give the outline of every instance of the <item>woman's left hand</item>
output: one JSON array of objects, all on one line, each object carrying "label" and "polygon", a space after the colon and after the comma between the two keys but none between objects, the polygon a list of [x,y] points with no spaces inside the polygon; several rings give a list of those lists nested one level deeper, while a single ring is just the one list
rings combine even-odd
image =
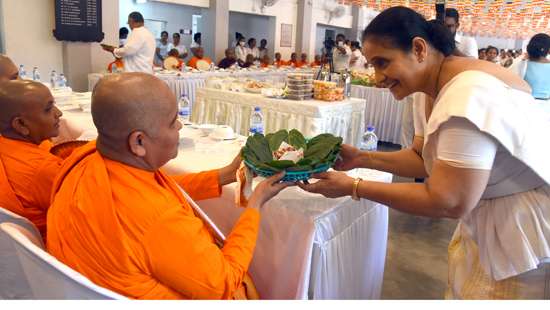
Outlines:
[{"label": "woman's left hand", "polygon": [[308,192],[321,194],[328,198],[336,198],[351,195],[353,190],[354,179],[350,177],[345,173],[341,172],[326,172],[324,173],[316,174],[311,177],[320,181],[310,184],[298,183],[299,187]]}]

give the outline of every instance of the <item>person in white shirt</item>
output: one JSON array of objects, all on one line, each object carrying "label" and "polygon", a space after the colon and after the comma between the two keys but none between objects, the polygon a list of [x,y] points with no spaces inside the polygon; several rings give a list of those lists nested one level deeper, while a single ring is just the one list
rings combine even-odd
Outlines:
[{"label": "person in white shirt", "polygon": [[352,56],[350,62],[350,69],[359,71],[363,71],[366,70],[365,66],[366,62],[366,58],[364,56],[361,51],[360,43],[357,41],[353,41],[351,44]]},{"label": "person in white shirt", "polygon": [[349,46],[345,45],[345,36],[342,34],[338,34],[336,37],[336,44],[333,49],[333,62],[334,72],[338,72],[349,69],[350,64],[350,60],[352,56],[352,52]]},{"label": "person in white shirt", "polygon": [[202,36],[200,32],[196,33],[195,33],[193,37],[193,41],[190,46],[190,49],[193,55],[196,56],[196,49],[199,47],[201,47],[202,40]]},{"label": "person in white shirt", "polygon": [[170,42],[168,41],[169,33],[166,31],[162,31],[161,34],[161,38],[158,43],[156,49],[156,63],[161,66],[165,58],[168,56],[168,52],[170,51]]},{"label": "person in white shirt", "polygon": [[112,46],[102,45],[103,49],[113,53],[116,58],[123,58],[126,73],[127,72],[136,72],[153,73],[153,64],[156,47],[155,39],[152,33],[144,27],[144,19],[141,13],[137,12],[132,12],[128,18],[128,25],[132,31],[125,45],[119,49]]},{"label": "person in white shirt", "polygon": [[260,51],[256,45],[257,43],[255,38],[250,38],[248,41],[248,52],[246,53],[253,55],[253,56],[255,60],[259,60],[260,58]]},{"label": "person in white shirt", "polygon": [[246,38],[242,37],[238,40],[238,42],[235,48],[235,53],[238,61],[241,61],[242,63],[246,62],[246,57],[248,53],[248,50],[246,46],[245,39]]},{"label": "person in white shirt", "polygon": [[267,40],[266,39],[262,39],[260,43],[259,51],[260,55],[260,59],[264,59],[265,56],[268,55],[267,42]]},{"label": "person in white shirt", "polygon": [[181,43],[181,37],[179,33],[173,33],[173,42],[168,44],[169,46],[168,50],[174,49],[178,50],[179,56],[179,58],[184,59],[188,56],[188,52],[187,49],[183,43]]},{"label": "person in white shirt", "polygon": [[476,58],[478,58],[478,48],[477,43],[474,38],[470,37],[457,35],[457,31],[460,26],[459,19],[459,13],[456,9],[452,8],[447,8],[445,11],[445,25],[449,30],[452,34],[455,40],[455,44],[458,51],[460,52],[461,56]]}]

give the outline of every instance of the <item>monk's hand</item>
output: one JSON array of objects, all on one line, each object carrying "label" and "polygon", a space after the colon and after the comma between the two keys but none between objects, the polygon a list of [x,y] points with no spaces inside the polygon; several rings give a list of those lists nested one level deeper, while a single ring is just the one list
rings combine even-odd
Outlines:
[{"label": "monk's hand", "polygon": [[318,181],[313,183],[298,183],[299,187],[308,192],[320,194],[328,198],[336,198],[345,196],[352,195],[354,179],[350,177],[346,174],[342,172],[326,172],[313,175],[312,176],[313,179],[318,179]]},{"label": "monk's hand", "polygon": [[219,182],[221,186],[226,185],[231,183],[236,182],[236,173],[240,166],[242,161],[241,152],[239,152],[239,153],[228,166],[221,168],[219,172]]},{"label": "monk's hand", "polygon": [[363,157],[363,152],[356,148],[350,145],[345,144],[342,145],[339,157],[335,164],[334,169],[340,171],[347,171],[352,169],[359,168],[361,163],[360,162],[362,155]]},{"label": "monk's hand", "polygon": [[268,201],[275,196],[281,191],[288,187],[297,184],[293,182],[280,182],[286,173],[283,171],[271,177],[266,179],[257,185],[254,191],[249,200],[248,207],[253,208],[259,209]]}]

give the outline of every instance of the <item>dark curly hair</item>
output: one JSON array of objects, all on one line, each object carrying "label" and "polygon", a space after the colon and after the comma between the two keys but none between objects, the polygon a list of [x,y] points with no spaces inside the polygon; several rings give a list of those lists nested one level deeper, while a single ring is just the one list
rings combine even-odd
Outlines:
[{"label": "dark curly hair", "polygon": [[451,55],[455,49],[455,42],[452,34],[440,21],[428,21],[421,15],[415,11],[409,8],[401,6],[396,6],[385,10],[375,17],[366,28],[363,33],[363,41],[370,37],[385,40],[393,46],[406,52],[410,52],[412,48],[412,42],[415,37],[419,37],[424,39],[433,47],[442,53],[446,56]]}]

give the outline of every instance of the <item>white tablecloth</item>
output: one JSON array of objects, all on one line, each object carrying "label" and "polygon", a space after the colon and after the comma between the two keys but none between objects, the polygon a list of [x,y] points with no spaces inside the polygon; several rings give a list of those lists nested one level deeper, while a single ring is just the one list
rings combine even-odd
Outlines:
[{"label": "white tablecloth", "polygon": [[[357,202],[348,197],[336,199],[330,199],[304,192],[297,187],[286,189],[261,209],[261,225],[255,253],[249,270],[263,299],[380,299],[387,240],[388,211],[386,207],[368,200]],[[198,130],[187,127],[180,132],[180,153],[163,168],[169,173],[174,174],[219,168],[230,163],[237,154],[244,142],[244,136],[234,141],[217,142],[207,137],[201,137]],[[199,204],[226,235],[230,231],[243,209],[234,206],[235,184],[224,186],[222,197],[198,202]],[[83,138],[94,138],[95,130],[89,113],[80,112],[75,109],[65,109],[64,116],[70,124],[79,124],[85,133]],[[353,171],[369,181],[392,182],[391,174],[371,170]]]},{"label": "white tablecloth", "polygon": [[327,102],[316,100],[308,100],[300,101],[266,98],[258,94],[242,93],[205,88],[197,90],[197,95],[191,118],[193,122],[229,125],[238,133],[242,135],[247,135],[250,127],[250,116],[256,106],[260,107],[264,118],[265,127],[264,131],[268,133],[283,129],[298,129],[307,137],[312,137],[321,133],[331,133],[344,138],[344,142],[349,144],[358,145],[364,129],[365,101],[353,98],[338,102]]},{"label": "white tablecloth", "polygon": [[376,134],[380,141],[389,142],[396,144],[409,145],[409,140],[403,141],[403,137],[402,133],[404,124],[407,128],[403,131],[414,133],[413,123],[405,120],[412,120],[412,106],[409,97],[401,101],[396,101],[388,89],[352,85],[352,97],[366,99],[365,126],[374,126]]},{"label": "white tablecloth", "polygon": [[[157,77],[166,82],[177,98],[180,98],[182,94],[186,94],[190,100],[192,105],[195,101],[195,94],[197,89],[204,87],[208,78],[219,77],[249,78],[263,81],[284,82],[286,76],[291,70],[266,70],[251,70],[229,71],[200,72],[172,73],[159,73],[155,74]],[[88,75],[88,90],[91,92],[99,80],[107,74],[99,73],[92,73]],[[306,70],[301,70],[301,72],[308,71]]]}]

